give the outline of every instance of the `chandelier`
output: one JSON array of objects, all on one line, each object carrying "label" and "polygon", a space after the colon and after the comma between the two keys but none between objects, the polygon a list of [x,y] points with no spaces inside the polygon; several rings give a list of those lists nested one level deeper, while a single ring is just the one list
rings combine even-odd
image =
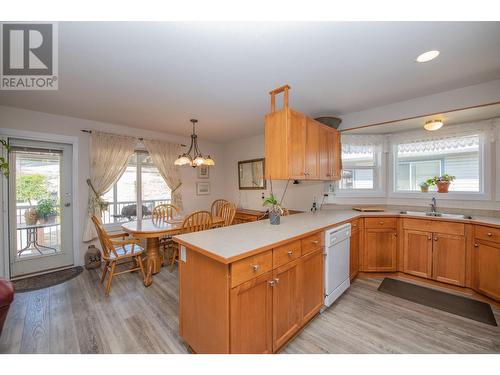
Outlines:
[{"label": "chandelier", "polygon": [[199,149],[197,141],[197,136],[195,132],[195,126],[198,121],[197,119],[191,119],[193,130],[191,136],[191,144],[188,151],[184,153],[177,158],[174,163],[176,165],[189,165],[194,168],[200,166],[214,166],[215,162],[210,156],[204,157]]}]

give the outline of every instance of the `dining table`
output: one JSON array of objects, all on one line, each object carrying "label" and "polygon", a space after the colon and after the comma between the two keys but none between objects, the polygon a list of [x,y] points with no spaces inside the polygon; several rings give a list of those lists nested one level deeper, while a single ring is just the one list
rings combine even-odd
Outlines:
[{"label": "dining table", "polygon": [[[146,246],[145,250],[146,256],[144,285],[149,287],[152,283],[152,276],[160,271],[162,264],[162,260],[160,254],[160,238],[181,233],[184,217],[181,216],[166,220],[150,218],[146,219],[139,219],[127,222],[121,226],[124,231],[133,237],[146,240]],[[224,223],[224,218],[212,215],[212,227],[217,227]]]}]

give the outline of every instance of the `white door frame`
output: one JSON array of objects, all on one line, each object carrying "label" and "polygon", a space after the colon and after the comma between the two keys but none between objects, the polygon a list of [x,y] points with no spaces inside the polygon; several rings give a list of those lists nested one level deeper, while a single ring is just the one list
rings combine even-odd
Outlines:
[{"label": "white door frame", "polygon": [[[73,261],[73,265],[80,265],[80,235],[78,193],[78,137],[44,133],[5,128],[0,128],[0,137],[11,138],[17,138],[38,141],[66,143],[71,144],[73,149],[72,162],[73,173],[72,174],[72,186],[73,192],[72,196],[73,216],[73,250],[74,254]],[[2,176],[2,182],[0,186],[2,202],[1,206],[0,223],[0,231],[3,242],[0,244],[3,248],[3,254],[0,254],[0,277],[4,277],[10,279],[9,237],[8,214],[8,180]]]}]

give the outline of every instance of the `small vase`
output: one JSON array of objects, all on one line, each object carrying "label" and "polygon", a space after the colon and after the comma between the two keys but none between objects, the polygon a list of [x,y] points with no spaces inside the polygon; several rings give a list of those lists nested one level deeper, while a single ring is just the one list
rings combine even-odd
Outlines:
[{"label": "small vase", "polygon": [[275,212],[271,211],[269,212],[269,216],[270,224],[273,225],[279,225],[280,223],[280,215]]},{"label": "small vase", "polygon": [[444,181],[442,182],[437,182],[438,193],[448,193],[449,186],[449,182]]},{"label": "small vase", "polygon": [[429,191],[429,186],[420,186],[421,192],[426,193]]}]

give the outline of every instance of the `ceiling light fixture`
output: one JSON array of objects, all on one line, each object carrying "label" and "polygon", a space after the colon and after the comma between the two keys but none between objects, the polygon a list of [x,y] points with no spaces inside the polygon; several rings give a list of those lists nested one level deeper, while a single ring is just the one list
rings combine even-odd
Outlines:
[{"label": "ceiling light fixture", "polygon": [[425,123],[424,128],[429,131],[435,131],[441,128],[444,124],[442,120],[430,120],[426,122]]},{"label": "ceiling light fixture", "polygon": [[416,62],[423,63],[428,62],[434,59],[439,56],[440,52],[437,50],[430,50],[432,51],[428,51],[421,54],[416,58]]},{"label": "ceiling light fixture", "polygon": [[175,161],[174,164],[180,166],[185,165],[189,165],[193,167],[193,168],[204,165],[205,166],[214,166],[215,162],[210,156],[204,157],[199,149],[197,141],[197,136],[195,132],[195,125],[199,121],[195,119],[191,119],[193,130],[191,136],[191,144],[188,151],[179,156]]}]

